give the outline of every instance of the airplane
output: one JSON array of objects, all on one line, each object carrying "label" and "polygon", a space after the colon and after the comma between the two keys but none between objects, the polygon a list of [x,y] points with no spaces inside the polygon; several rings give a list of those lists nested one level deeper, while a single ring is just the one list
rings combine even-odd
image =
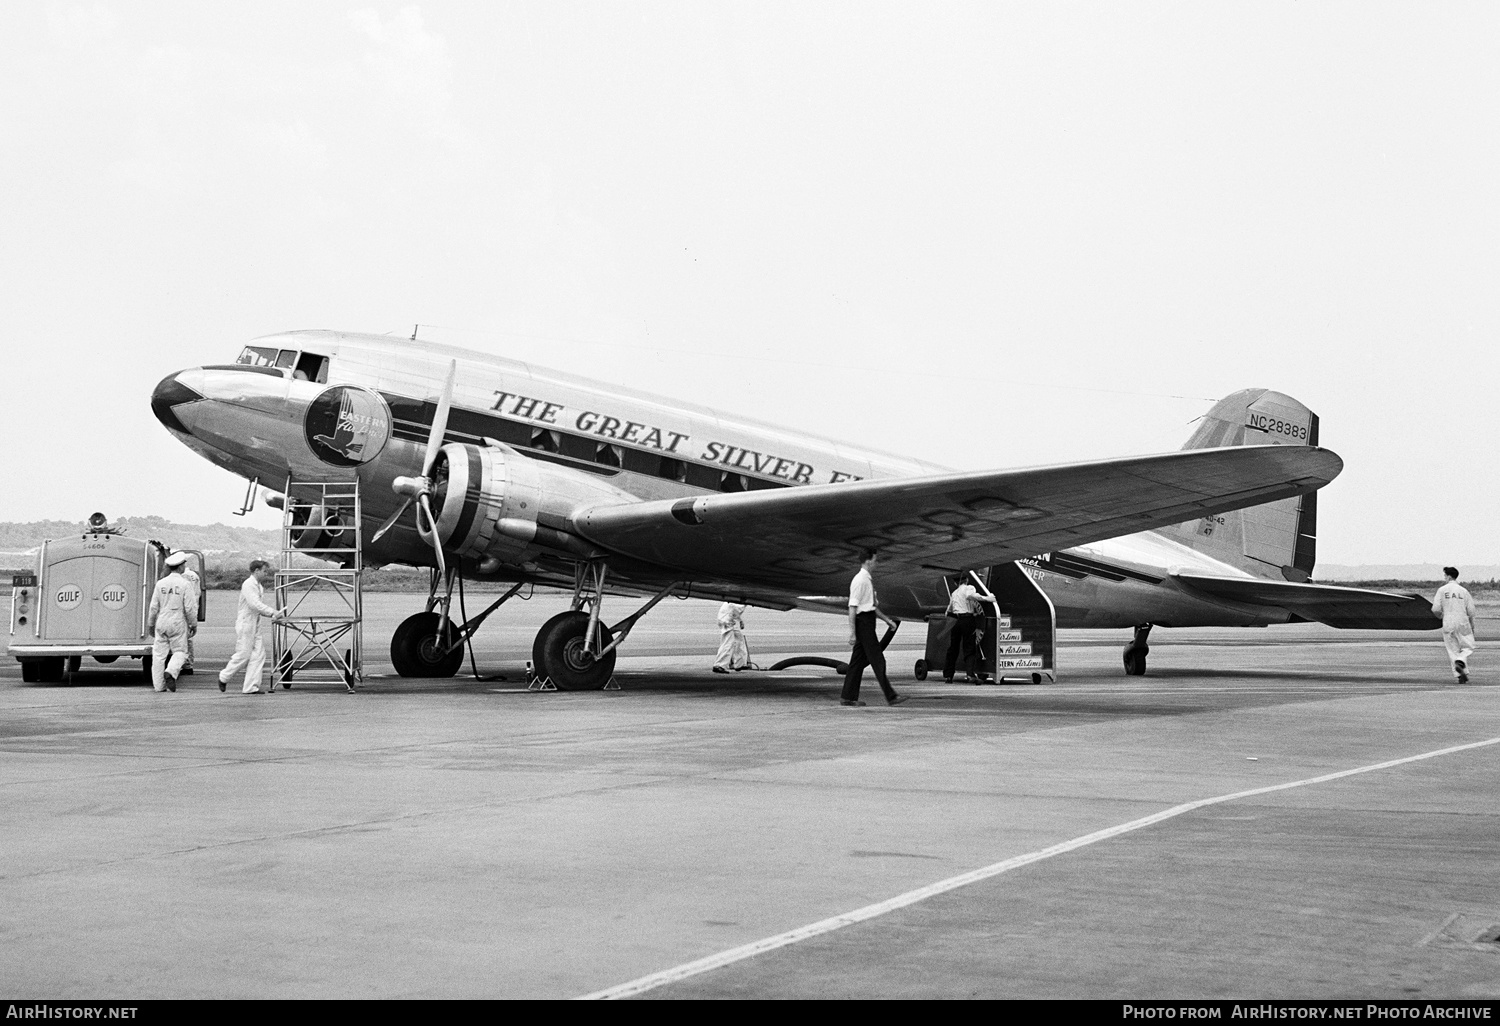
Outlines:
[{"label": "airplane", "polygon": [[[155,417],[189,449],[249,482],[299,489],[298,481],[357,480],[362,501],[361,554],[367,567],[395,563],[434,569],[425,608],[404,621],[391,637],[392,664],[402,677],[452,677],[462,663],[464,642],[495,607],[459,626],[450,619],[454,578],[505,582],[573,590],[570,605],[543,625],[532,643],[535,671],[566,691],[605,688],[621,644],[641,617],[668,595],[731,600],[769,608],[845,612],[848,584],[865,549],[879,550],[881,608],[900,620],[940,617],[959,574],[1044,594],[1059,627],[1134,627],[1123,657],[1127,673],[1144,673],[1151,626],[1252,626],[1317,619],[1337,626],[1436,627],[1421,597],[1312,584],[1316,492],[1343,469],[1339,456],[1317,445],[1317,418],[1295,399],[1263,389],[1239,391],[1216,405],[1180,452],[1049,466],[965,472],[509,359],[410,338],[304,329],[252,340],[233,362],[185,369],[163,377],[150,398]],[[316,551],[351,528],[352,510],[312,508],[303,517],[298,546]],[[609,625],[601,614],[606,596],[650,596],[637,611]],[[980,577],[976,571],[995,567],[1024,572]]]}]

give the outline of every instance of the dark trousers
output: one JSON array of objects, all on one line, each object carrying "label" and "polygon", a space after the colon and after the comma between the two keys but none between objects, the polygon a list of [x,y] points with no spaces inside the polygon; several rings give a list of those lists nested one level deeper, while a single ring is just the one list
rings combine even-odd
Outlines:
[{"label": "dark trousers", "polygon": [[896,695],[887,677],[885,659],[876,634],[876,614],[872,611],[857,614],[855,618],[855,643],[853,647],[841,694],[841,700],[853,701],[858,699],[863,671],[867,665],[872,668],[876,679],[887,701]]},{"label": "dark trousers", "polygon": [[974,614],[960,614],[955,617],[955,622],[952,627],[942,675],[945,679],[954,677],[958,659],[965,650],[975,657],[972,673],[983,674],[983,665],[973,636],[981,621],[979,616]]}]

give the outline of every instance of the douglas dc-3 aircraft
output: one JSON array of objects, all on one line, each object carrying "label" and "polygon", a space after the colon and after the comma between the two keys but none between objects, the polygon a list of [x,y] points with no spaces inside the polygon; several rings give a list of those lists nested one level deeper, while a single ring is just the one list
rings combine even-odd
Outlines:
[{"label": "douglas dc-3 aircraft", "polygon": [[[1285,394],[1256,389],[1219,401],[1180,453],[1053,466],[962,472],[486,354],[387,336],[300,330],[255,340],[232,362],[183,370],[163,378],[151,397],[154,414],[184,444],[215,464],[262,483],[358,479],[365,564],[399,563],[436,569],[425,609],[406,620],[392,636],[391,661],[404,676],[451,676],[461,664],[463,642],[478,621],[455,626],[448,617],[454,576],[572,588],[573,602],[540,629],[532,649],[537,671],[564,689],[597,689],[608,682],[619,646],[642,614],[667,595],[733,599],[759,606],[844,612],[848,586],[863,548],[878,548],[881,607],[900,619],[941,615],[957,576],[984,570],[1003,609],[1017,587],[1046,593],[1060,627],[1134,627],[1123,657],[1127,673],[1143,673],[1150,626],[1250,626],[1316,620],[1342,627],[1430,628],[1436,625],[1422,598],[1308,583],[1314,560],[1315,492],[1341,472],[1340,457],[1317,446],[1317,418]],[[313,508],[302,536],[313,550],[347,525],[351,510]],[[600,612],[605,595],[651,596],[638,611],[608,626]]]}]

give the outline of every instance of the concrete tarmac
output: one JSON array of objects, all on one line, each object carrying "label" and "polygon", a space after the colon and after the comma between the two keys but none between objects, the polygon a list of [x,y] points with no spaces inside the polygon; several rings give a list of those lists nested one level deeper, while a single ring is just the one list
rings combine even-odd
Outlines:
[{"label": "concrete tarmac", "polygon": [[[711,675],[714,605],[668,602],[645,617],[618,664],[619,691],[529,694],[519,680],[535,628],[564,604],[555,594],[505,607],[478,636],[476,659],[485,680],[408,681],[391,675],[388,635],[421,596],[366,595],[366,684],[352,696],[336,683],[302,682],[268,697],[219,693],[214,674],[230,654],[233,595],[217,593],[198,641],[199,670],[171,694],[154,694],[131,669],[89,668],[69,685],[23,684],[14,661],[0,667],[0,995],[19,998],[573,997],[601,991],[1115,827],[1135,826],[848,926],[643,991],[646,997],[1500,998],[1500,904],[1494,850],[1500,831],[1500,742],[1377,769],[1373,766],[1500,738],[1500,628],[1485,618],[1470,686],[1453,686],[1438,635],[1338,631],[1316,626],[1154,632],[1148,677],[1124,677],[1118,656],[1129,632],[1063,632],[1058,684],[986,687],[911,681],[921,625],[907,625],[887,654],[907,705],[887,708],[867,677],[867,709],[840,708],[831,670]],[[839,617],[748,612],[752,658],[763,665],[790,654],[847,655]],[[1225,799],[1142,825],[1143,818],[1205,799]]]}]

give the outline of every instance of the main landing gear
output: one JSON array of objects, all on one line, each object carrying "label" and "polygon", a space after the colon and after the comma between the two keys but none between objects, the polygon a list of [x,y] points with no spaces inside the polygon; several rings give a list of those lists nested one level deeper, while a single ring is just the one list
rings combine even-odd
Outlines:
[{"label": "main landing gear", "polygon": [[601,620],[601,613],[607,567],[601,559],[578,563],[575,572],[575,589],[570,609],[548,620],[538,632],[533,645],[533,664],[537,676],[549,678],[559,690],[601,690],[607,685],[614,670],[618,648],[642,616],[677,588],[681,582],[674,582],[661,590],[633,614],[609,627]]},{"label": "main landing gear", "polygon": [[[661,590],[633,614],[611,626],[602,622],[601,612],[607,567],[600,559],[577,563],[571,608],[549,619],[539,630],[533,644],[532,661],[537,678],[548,678],[561,691],[601,690],[608,684],[615,666],[618,649],[640,618],[681,584],[676,581]],[[406,619],[392,636],[391,657],[398,674],[411,677],[452,677],[462,665],[464,645],[489,615],[524,586],[518,583],[476,617],[458,627],[448,617],[457,569],[445,572],[446,586],[440,596],[438,574],[434,572],[426,610]],[[462,605],[462,579],[457,579]]]},{"label": "main landing gear", "polygon": [[[398,626],[392,637],[390,651],[392,663],[398,674],[404,677],[453,677],[462,665],[465,646],[473,634],[495,609],[519,592],[524,584],[517,583],[481,613],[459,627],[449,618],[455,582],[459,588],[462,609],[462,580],[457,568],[432,573],[426,611],[410,616]],[[440,579],[445,586],[439,596]]]},{"label": "main landing gear", "polygon": [[1143,676],[1146,672],[1147,655],[1149,651],[1147,640],[1153,624],[1147,623],[1134,627],[1134,639],[1123,649],[1123,662],[1126,675]]}]

